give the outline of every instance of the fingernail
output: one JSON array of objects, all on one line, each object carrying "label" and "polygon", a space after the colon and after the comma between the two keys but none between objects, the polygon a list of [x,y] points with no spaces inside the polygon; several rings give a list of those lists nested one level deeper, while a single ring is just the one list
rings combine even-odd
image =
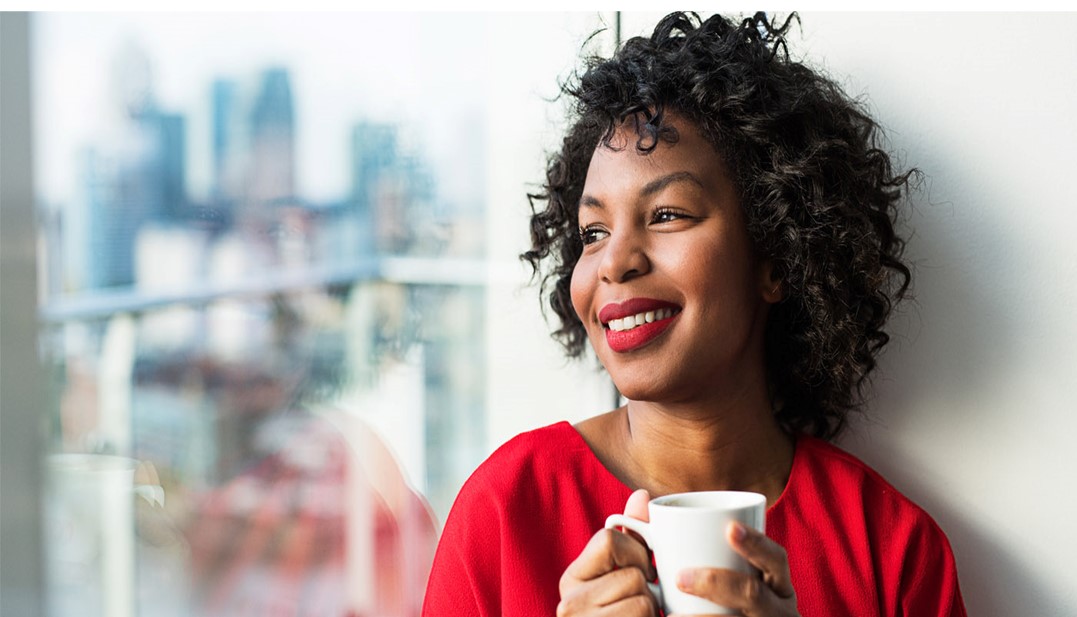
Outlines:
[{"label": "fingernail", "polygon": [[733,522],[732,527],[732,538],[738,542],[744,540],[747,534],[747,531],[744,525],[738,522]]},{"label": "fingernail", "polygon": [[678,588],[685,591],[689,591],[693,588],[696,576],[694,570],[690,569],[684,569],[678,572],[677,581]]}]

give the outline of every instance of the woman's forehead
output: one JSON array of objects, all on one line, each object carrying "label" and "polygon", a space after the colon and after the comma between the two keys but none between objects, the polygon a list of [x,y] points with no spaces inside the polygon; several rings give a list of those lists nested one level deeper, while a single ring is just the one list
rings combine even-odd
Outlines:
[{"label": "woman's forehead", "polygon": [[634,180],[645,183],[648,176],[685,172],[701,178],[713,177],[716,173],[720,176],[727,176],[724,164],[720,156],[692,123],[680,118],[667,116],[664,123],[676,131],[674,139],[660,140],[650,150],[637,147],[641,139],[648,138],[635,123],[630,120],[619,123],[609,141],[597,145],[589,165],[585,187],[599,181],[607,181],[617,176],[627,176],[621,180]]}]

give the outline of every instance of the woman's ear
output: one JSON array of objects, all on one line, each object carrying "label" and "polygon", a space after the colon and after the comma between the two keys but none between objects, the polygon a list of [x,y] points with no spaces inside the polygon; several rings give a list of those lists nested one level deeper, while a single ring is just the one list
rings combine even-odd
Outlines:
[{"label": "woman's ear", "polygon": [[779,275],[772,260],[768,259],[760,260],[758,277],[759,281],[761,295],[765,302],[772,304],[778,303],[783,297],[784,293],[783,284],[783,280]]}]

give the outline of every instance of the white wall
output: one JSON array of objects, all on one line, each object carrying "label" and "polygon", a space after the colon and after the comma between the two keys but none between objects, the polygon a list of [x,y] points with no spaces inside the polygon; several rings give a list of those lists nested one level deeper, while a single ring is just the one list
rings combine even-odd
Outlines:
[{"label": "white wall", "polygon": [[[893,151],[928,177],[908,219],[914,233],[906,253],[915,266],[915,303],[908,303],[893,321],[894,340],[883,357],[868,418],[856,424],[841,441],[933,514],[952,540],[969,614],[991,617],[1016,614],[1062,616],[1077,608],[1071,556],[1077,545],[1077,446],[1077,406],[1068,395],[1077,381],[1077,249],[1070,238],[1077,226],[1077,118],[1077,14],[804,14],[802,32],[791,37],[793,54],[825,67],[851,94],[863,96],[887,130]],[[490,374],[490,447],[518,431],[561,418],[576,419],[608,408],[604,382],[579,366],[562,370],[537,316],[533,291],[510,300],[491,288],[491,318],[517,324],[518,340],[490,342],[492,358],[501,358]],[[537,180],[536,137],[526,135],[530,125],[518,124],[518,156],[498,182],[516,183]],[[506,258],[523,247],[525,220],[515,209],[492,225],[490,239],[496,255]],[[661,14],[626,14],[623,23],[626,37],[648,31]],[[538,114],[542,103],[531,98],[527,113]],[[583,19],[568,27],[588,27]]]},{"label": "white wall", "polygon": [[[560,143],[564,112],[561,104],[549,102],[558,92],[558,79],[567,77],[577,64],[578,53],[590,33],[611,23],[612,15],[591,13],[499,15],[489,35],[488,49],[505,51],[491,56],[487,69],[498,76],[490,81],[487,146],[488,151],[487,246],[493,264],[487,294],[487,445],[491,450],[517,433],[561,420],[577,421],[613,407],[613,387],[594,361],[568,362],[550,336],[550,329],[540,315],[537,288],[528,285],[531,270],[517,258],[529,245],[527,192],[535,192],[544,176],[545,153]],[[612,30],[592,42],[607,55],[613,46]]]},{"label": "white wall", "polygon": [[863,423],[843,442],[928,509],[951,537],[970,615],[1071,615],[1077,605],[1071,554],[1077,547],[1077,447],[1077,406],[1070,396],[1077,377],[1077,249],[1071,232],[1077,223],[1075,173],[1077,132],[1077,15],[1012,14],[803,15],[806,53],[825,60],[834,77],[845,76],[848,91],[866,94],[890,133],[895,149],[929,176],[910,222],[915,231],[908,255],[916,264],[916,306],[910,305],[895,325],[901,337],[885,357],[872,423]]}]

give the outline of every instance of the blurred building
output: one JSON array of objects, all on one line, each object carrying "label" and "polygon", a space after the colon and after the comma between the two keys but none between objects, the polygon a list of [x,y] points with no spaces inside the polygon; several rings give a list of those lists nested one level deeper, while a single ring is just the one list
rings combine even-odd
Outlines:
[{"label": "blurred building", "polygon": [[434,186],[433,177],[419,158],[401,151],[398,128],[392,125],[362,121],[352,131],[352,193],[353,215],[365,232],[361,240],[366,250],[379,254],[414,254],[434,218]]},{"label": "blurred building", "polygon": [[249,206],[261,211],[264,205],[295,200],[295,124],[292,93],[289,74],[284,68],[270,68],[263,73],[259,91],[250,113],[250,173],[247,186]]},{"label": "blurred building", "polygon": [[67,263],[78,261],[87,266],[73,268],[83,273],[83,280],[71,281],[73,287],[94,289],[131,286],[135,283],[135,250],[138,233],[148,223],[166,224],[186,215],[186,124],[183,116],[163,111],[155,101],[149,60],[141,49],[130,45],[119,52],[113,66],[113,117],[104,124],[102,141],[86,149],[81,156],[81,194],[64,214],[73,224],[63,226],[65,233],[75,235],[64,252]]}]

